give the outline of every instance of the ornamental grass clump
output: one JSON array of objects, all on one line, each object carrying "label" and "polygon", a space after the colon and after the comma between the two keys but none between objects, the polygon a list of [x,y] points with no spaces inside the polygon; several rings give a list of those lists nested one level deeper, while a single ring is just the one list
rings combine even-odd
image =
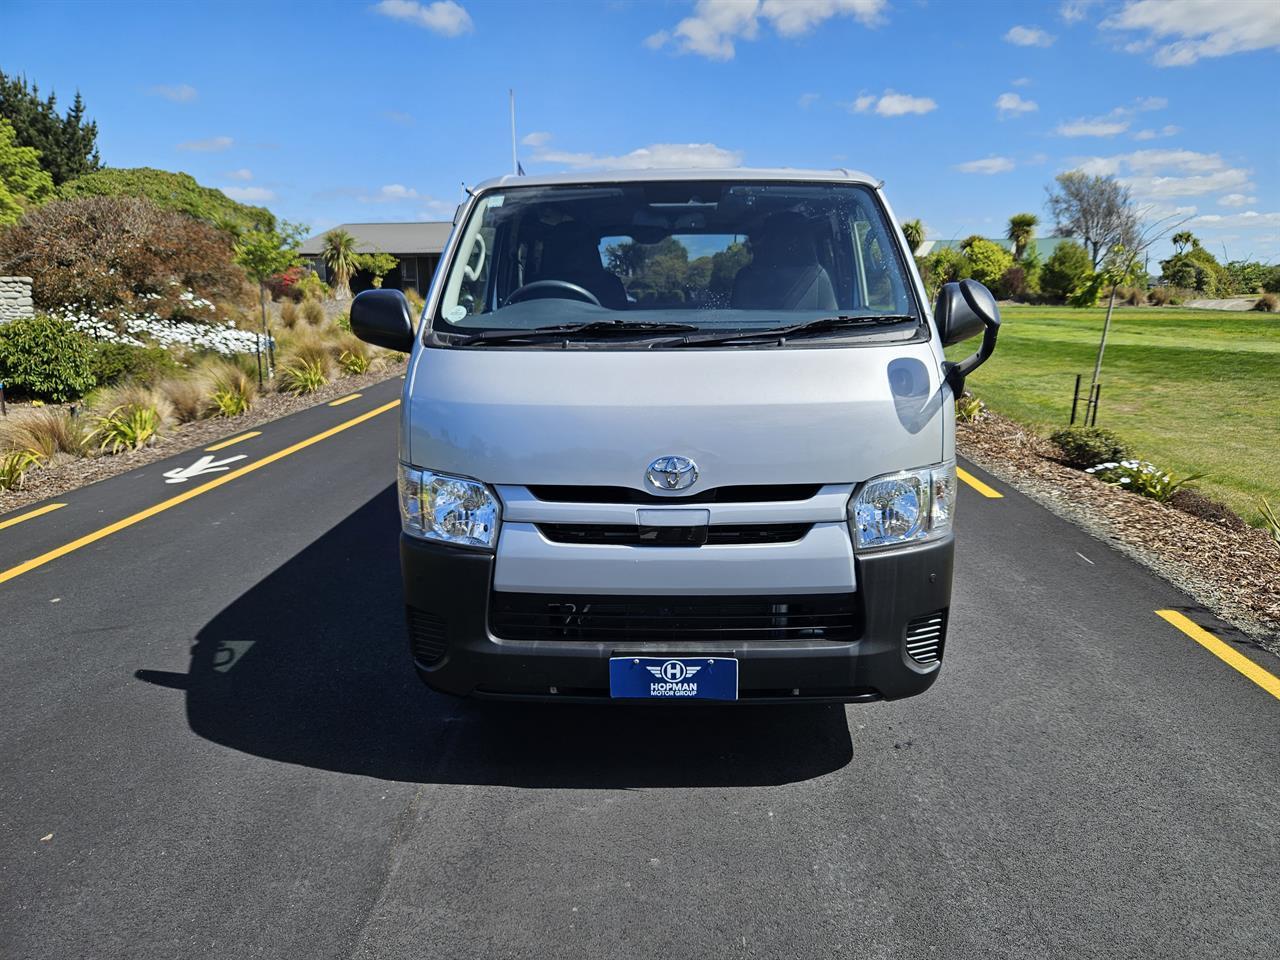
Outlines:
[{"label": "ornamental grass clump", "polygon": [[242,415],[250,409],[257,394],[256,376],[248,372],[243,366],[223,361],[215,361],[205,365],[200,371],[209,383],[208,413],[213,416],[232,417]]},{"label": "ornamental grass clump", "polygon": [[124,450],[134,450],[148,444],[159,432],[161,417],[155,407],[123,404],[112,409],[106,414],[95,418],[98,425],[91,437],[99,442],[99,449],[116,454]]},{"label": "ornamental grass clump", "polygon": [[210,398],[211,386],[206,377],[196,374],[166,378],[156,385],[156,392],[166,400],[172,408],[174,419],[179,423],[187,423],[202,419],[210,415]]},{"label": "ornamental grass clump", "polygon": [[20,413],[15,411],[11,417],[0,423],[0,450],[28,451],[35,454],[44,461],[61,453],[78,457],[85,455],[89,449],[88,430],[83,418],[71,416],[68,411],[46,408],[34,408]]},{"label": "ornamental grass clump", "polygon": [[1169,472],[1163,471],[1150,462],[1131,459],[1117,462],[1105,462],[1084,471],[1107,483],[1118,486],[1160,502],[1167,502],[1179,489],[1206,475],[1196,474],[1179,479]]},{"label": "ornamental grass clump", "polygon": [[979,419],[986,411],[986,404],[971,393],[966,391],[956,400],[955,407],[957,419],[964,423],[972,423]]},{"label": "ornamental grass clump", "polygon": [[323,325],[325,321],[325,314],[323,306],[318,302],[314,300],[306,300],[302,305],[301,311],[302,317],[310,326],[315,327]]},{"label": "ornamental grass clump", "polygon": [[281,367],[279,373],[281,389],[298,396],[313,393],[329,383],[323,364],[317,360],[310,360],[296,357]]},{"label": "ornamental grass clump", "polygon": [[41,456],[33,451],[29,450],[11,450],[0,455],[0,491],[21,489],[26,473],[41,463]]}]

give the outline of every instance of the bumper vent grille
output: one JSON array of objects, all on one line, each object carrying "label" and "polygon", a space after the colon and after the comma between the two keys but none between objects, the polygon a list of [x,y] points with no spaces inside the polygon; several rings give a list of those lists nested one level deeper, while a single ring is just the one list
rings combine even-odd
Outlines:
[{"label": "bumper vent grille", "polygon": [[539,641],[583,641],[624,645],[630,642],[680,641],[694,645],[698,641],[829,641],[850,642],[858,638],[859,622],[855,596],[842,594],[739,598],[719,596],[569,596],[494,592],[491,603],[490,630],[504,639]]},{"label": "bumper vent grille", "polygon": [[905,638],[906,650],[909,656],[918,663],[927,664],[938,662],[942,657],[946,628],[946,611],[942,610],[925,616],[914,619],[907,624]]},{"label": "bumper vent grille", "polygon": [[621,525],[541,523],[536,526],[547,540],[558,543],[592,545],[664,546],[737,545],[791,543],[802,539],[812,528],[812,523],[798,523],[743,525],[726,525],[691,527],[664,527]]},{"label": "bumper vent grille", "polygon": [[447,647],[445,623],[439,616],[411,607],[406,607],[412,654],[416,660],[425,664],[433,664],[443,658]]}]

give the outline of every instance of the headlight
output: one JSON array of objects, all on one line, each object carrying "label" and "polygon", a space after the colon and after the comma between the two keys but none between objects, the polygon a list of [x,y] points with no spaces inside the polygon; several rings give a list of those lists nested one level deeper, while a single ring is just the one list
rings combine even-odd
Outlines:
[{"label": "headlight", "polygon": [[406,533],[444,543],[492,549],[496,541],[500,517],[500,505],[495,495],[483,484],[471,480],[443,475],[400,464],[398,475],[399,502],[403,529]]},{"label": "headlight", "polygon": [[954,462],[877,477],[868,481],[850,502],[848,511],[850,524],[856,546],[862,550],[938,539],[951,531],[955,503],[956,481]]}]

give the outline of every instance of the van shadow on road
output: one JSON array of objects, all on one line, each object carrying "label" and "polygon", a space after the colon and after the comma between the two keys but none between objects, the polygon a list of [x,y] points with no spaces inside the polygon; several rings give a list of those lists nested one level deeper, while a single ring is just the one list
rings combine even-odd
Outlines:
[{"label": "van shadow on road", "polygon": [[216,615],[196,636],[188,675],[142,669],[134,674],[139,680],[186,691],[188,720],[194,733],[229,748],[284,762],[399,781],[579,788],[613,787],[770,785],[806,780],[841,768],[851,761],[852,747],[845,712],[841,706],[753,707],[627,707],[490,703],[460,700],[431,692],[418,681],[409,660],[400,584],[395,491],[390,486]]}]

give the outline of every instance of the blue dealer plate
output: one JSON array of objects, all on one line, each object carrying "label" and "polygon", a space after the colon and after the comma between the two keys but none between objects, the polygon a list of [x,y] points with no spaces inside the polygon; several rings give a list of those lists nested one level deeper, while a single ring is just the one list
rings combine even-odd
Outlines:
[{"label": "blue dealer plate", "polygon": [[610,692],[612,698],[688,700],[736,700],[738,696],[738,662],[735,658],[675,657],[611,657],[610,662]]}]

